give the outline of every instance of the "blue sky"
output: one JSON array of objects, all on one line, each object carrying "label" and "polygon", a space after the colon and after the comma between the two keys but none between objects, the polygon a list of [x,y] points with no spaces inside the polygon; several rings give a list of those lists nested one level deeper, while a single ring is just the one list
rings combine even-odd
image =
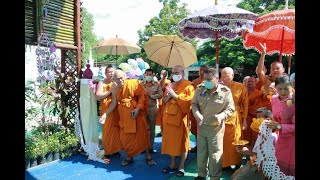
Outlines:
[{"label": "blue sky", "polygon": [[[82,0],[83,4],[81,5],[86,8],[94,17],[95,24],[94,28],[94,32],[97,36],[105,38],[111,38],[117,36],[127,40],[136,43],[138,42],[138,35],[137,31],[144,28],[145,26],[151,18],[158,15],[162,7],[162,3],[159,3],[159,0]],[[205,8],[210,5],[214,4],[214,0],[180,0],[181,3],[188,3],[188,9],[192,12]],[[241,0],[219,0],[218,4],[222,3],[233,4],[238,2]]]}]

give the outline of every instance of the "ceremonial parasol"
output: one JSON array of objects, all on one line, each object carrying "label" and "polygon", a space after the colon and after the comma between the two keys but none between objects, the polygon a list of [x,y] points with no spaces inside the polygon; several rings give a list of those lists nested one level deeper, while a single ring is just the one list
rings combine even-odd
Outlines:
[{"label": "ceremonial parasol", "polygon": [[[95,47],[94,47],[97,53],[99,53],[111,55],[128,55],[141,52],[141,48],[135,44],[133,43],[120,38],[116,35],[116,38],[112,38],[98,42]],[[117,66],[117,63],[116,64]]]},{"label": "ceremonial parasol", "polygon": [[243,44],[246,49],[255,48],[260,54],[262,49],[261,48],[260,43],[266,43],[267,47],[267,54],[271,55],[275,53],[280,53],[280,59],[282,55],[294,55],[295,51],[295,9],[287,9],[285,10],[277,10],[259,17],[257,19],[252,32],[244,32],[244,39]]},{"label": "ceremonial parasol", "polygon": [[173,67],[176,65],[181,65],[184,67],[188,67],[188,66],[197,62],[197,58],[195,48],[190,43],[183,40],[178,36],[176,35],[154,35],[148,40],[144,46],[144,49],[149,59],[165,67]]},{"label": "ceremonial parasol", "polygon": [[248,30],[251,31],[253,27],[255,19],[257,18],[257,15],[249,11],[239,8],[238,8],[233,5],[218,5],[216,0],[214,5],[198,11],[194,13],[189,15],[178,23],[179,29],[179,33],[184,37],[190,39],[196,38],[205,39],[209,38],[213,39],[215,36],[216,44],[216,66],[217,70],[219,69],[218,52],[218,40],[223,38],[229,40],[233,40],[239,37],[241,37],[244,30]]},{"label": "ceremonial parasol", "polygon": [[288,73],[290,74],[291,55],[294,55],[295,51],[295,9],[286,9],[284,10],[277,10],[261,16],[257,18],[257,19],[252,32],[244,32],[244,39],[243,44],[246,49],[256,49],[260,54],[262,49],[259,43],[265,43],[267,48],[266,54],[271,55],[275,53],[279,53],[279,61],[282,62],[282,55],[289,56],[288,63],[288,69],[289,67]]}]

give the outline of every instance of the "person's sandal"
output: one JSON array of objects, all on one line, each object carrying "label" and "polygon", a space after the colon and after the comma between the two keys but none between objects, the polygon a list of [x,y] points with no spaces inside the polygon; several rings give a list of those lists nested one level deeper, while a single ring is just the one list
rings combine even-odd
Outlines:
[{"label": "person's sandal", "polygon": [[147,164],[150,165],[156,164],[155,163],[152,158],[147,158],[146,161]]},{"label": "person's sandal", "polygon": [[183,177],[185,173],[184,169],[180,169],[176,172],[176,176],[179,177]]},{"label": "person's sandal", "polygon": [[133,158],[129,159],[126,159],[122,161],[122,166],[126,166],[134,162],[133,159]]},{"label": "person's sandal", "polygon": [[176,168],[172,168],[169,166],[168,166],[162,169],[163,174],[164,173],[167,173],[176,171],[178,169]]},{"label": "person's sandal", "polygon": [[110,164],[111,163],[111,159],[105,158],[103,160],[106,164]]}]

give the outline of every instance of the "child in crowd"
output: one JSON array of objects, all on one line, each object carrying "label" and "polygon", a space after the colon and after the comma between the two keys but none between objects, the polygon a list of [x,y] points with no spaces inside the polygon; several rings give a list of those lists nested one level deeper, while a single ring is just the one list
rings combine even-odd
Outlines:
[{"label": "child in crowd", "polygon": [[[258,170],[258,166],[255,164],[256,156],[257,158],[255,149],[257,148],[257,144],[255,142],[255,146],[252,150],[248,149],[251,147],[247,146],[236,146],[236,150],[240,153],[250,157],[250,158],[247,162],[247,164],[241,167],[241,168],[234,172],[234,173],[231,177],[232,180],[261,180],[265,179],[265,176],[259,171]],[[250,127],[254,131],[258,133],[259,132],[259,128],[261,124],[264,120],[271,120],[272,118],[272,113],[270,109],[266,107],[261,107],[256,110],[257,116],[257,118],[253,118],[253,121]],[[273,136],[275,141],[277,136]]]}]

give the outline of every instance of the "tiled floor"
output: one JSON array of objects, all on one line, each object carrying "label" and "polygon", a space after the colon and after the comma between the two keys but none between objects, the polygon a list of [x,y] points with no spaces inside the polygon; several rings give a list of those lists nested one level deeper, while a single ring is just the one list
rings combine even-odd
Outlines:
[{"label": "tiled floor", "polygon": [[[26,170],[25,175],[25,180],[53,180],[57,179],[70,180],[106,180],[110,179],[115,180],[165,180],[169,179],[172,180],[178,179],[182,180],[190,180],[197,176],[196,165],[196,153],[189,153],[186,162],[185,171],[187,172],[183,178],[177,177],[173,173],[167,174],[162,173],[162,168],[167,166],[170,162],[170,157],[167,155],[161,155],[161,137],[156,137],[154,148],[157,152],[151,155],[157,164],[150,166],[146,164],[145,158],[145,154],[141,154],[133,158],[135,159],[134,163],[124,167],[120,165],[123,158],[112,158],[111,164],[106,164],[89,160],[88,161],[85,155],[81,154],[60,160],[34,167]],[[229,180],[231,173],[225,171],[221,179],[225,180]],[[193,135],[191,135],[191,147],[195,146],[195,139]],[[158,127],[156,133],[160,132]]]},{"label": "tiled floor", "polygon": [[[135,179],[139,180],[150,179],[152,176],[152,180],[161,180],[168,179],[172,174],[163,174],[161,169],[170,163],[170,157],[166,155],[161,155],[160,151],[161,145],[161,137],[155,138],[155,143],[154,147],[157,152],[152,154],[154,161],[155,159],[156,164],[151,166],[147,165],[145,159],[145,154],[141,154],[133,158],[135,159],[134,163],[129,165],[126,167],[121,166],[121,160],[124,159],[113,158],[111,164],[108,165],[103,163],[92,161],[87,159],[85,155],[81,154],[67,158],[57,161],[45,164],[26,170],[25,174],[25,178],[28,180],[37,179],[42,180],[61,179],[65,180],[70,179],[81,179],[86,180],[99,179],[103,180],[110,179],[114,180]],[[191,154],[185,163],[189,163],[195,159],[196,154]],[[192,148],[195,144],[192,141]]]}]

